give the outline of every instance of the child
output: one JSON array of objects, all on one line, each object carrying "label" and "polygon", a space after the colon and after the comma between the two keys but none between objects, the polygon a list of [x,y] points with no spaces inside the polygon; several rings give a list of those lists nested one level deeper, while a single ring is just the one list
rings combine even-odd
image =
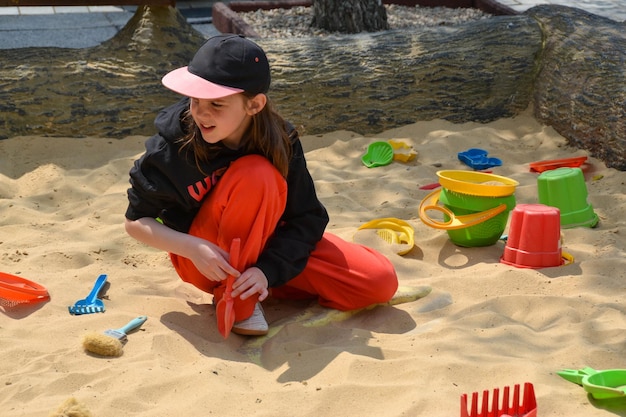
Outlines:
[{"label": "child", "polygon": [[[237,276],[233,286],[235,322],[232,332],[245,335],[264,335],[269,331],[260,304],[269,295],[280,298],[316,297],[321,305],[341,310],[356,309],[387,301],[395,294],[398,284],[394,268],[388,259],[372,249],[346,241],[324,231],[328,221],[327,212],[318,199],[297,132],[273,108],[266,94],[270,84],[270,69],[265,53],[258,45],[239,35],[220,35],[211,38],[200,47],[188,66],[171,71],[161,80],[165,87],[187,97],[158,113],[155,123],[159,133],[146,140],[146,151],[130,171],[129,205],[126,214],[125,228],[131,236],[151,246],[169,252],[174,268],[182,279],[203,291],[213,294],[215,304],[223,296],[227,275]],[[241,238],[240,258],[229,263],[229,247],[234,238]]]}]

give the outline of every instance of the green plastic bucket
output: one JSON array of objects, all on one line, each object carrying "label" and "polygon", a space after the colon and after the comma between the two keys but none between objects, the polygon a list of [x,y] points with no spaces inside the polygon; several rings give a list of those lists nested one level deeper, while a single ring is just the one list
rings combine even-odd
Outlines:
[{"label": "green plastic bucket", "polygon": [[[451,230],[446,230],[451,241],[458,246],[471,247],[489,246],[494,244],[499,240],[503,233],[507,224],[509,213],[515,206],[516,202],[514,194],[508,196],[500,197],[477,196],[460,193],[443,188],[440,194],[439,199],[444,206],[457,216],[479,213],[506,204],[506,209],[497,215],[477,224],[468,227]],[[451,218],[444,214],[444,220],[447,221]]]},{"label": "green plastic bucket", "polygon": [[543,172],[537,179],[539,203],[558,208],[561,214],[560,222],[563,229],[578,227],[595,227],[598,223],[599,219],[592,206],[587,201],[588,193],[582,170],[578,168],[563,167]]}]

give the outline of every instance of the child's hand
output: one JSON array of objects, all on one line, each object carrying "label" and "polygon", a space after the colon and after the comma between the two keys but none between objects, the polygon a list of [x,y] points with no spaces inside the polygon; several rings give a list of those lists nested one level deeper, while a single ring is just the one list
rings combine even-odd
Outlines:
[{"label": "child's hand", "polygon": [[189,257],[198,270],[208,279],[212,281],[221,281],[225,279],[231,274],[238,278],[241,273],[228,263],[229,254],[218,246],[208,241],[202,239],[198,239],[197,244],[194,248],[193,255]]},{"label": "child's hand", "polygon": [[245,271],[237,278],[233,284],[233,289],[232,296],[235,297],[239,296],[243,300],[244,300],[258,293],[258,301],[262,301],[268,297],[268,281],[264,273],[258,267],[251,267]]}]

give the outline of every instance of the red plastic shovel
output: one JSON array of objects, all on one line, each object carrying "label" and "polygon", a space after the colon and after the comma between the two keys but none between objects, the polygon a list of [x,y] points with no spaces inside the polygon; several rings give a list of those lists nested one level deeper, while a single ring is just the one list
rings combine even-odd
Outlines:
[{"label": "red plastic shovel", "polygon": [[[234,275],[229,275],[226,281],[226,288],[222,297],[217,304],[216,309],[217,321],[218,329],[224,338],[228,337],[235,322],[234,303],[231,295],[232,291],[232,286],[235,279]],[[240,238],[236,238],[231,241],[230,256],[229,261],[231,265],[238,266],[240,247]]]}]

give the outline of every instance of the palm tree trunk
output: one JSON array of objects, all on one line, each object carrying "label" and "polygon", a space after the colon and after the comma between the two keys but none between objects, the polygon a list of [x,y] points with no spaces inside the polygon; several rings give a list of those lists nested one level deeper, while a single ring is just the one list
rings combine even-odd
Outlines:
[{"label": "palm tree trunk", "polygon": [[313,4],[314,16],[312,25],[318,28],[334,32],[346,33],[373,32],[385,30],[389,29],[386,12],[385,8],[381,0],[314,0]]}]

